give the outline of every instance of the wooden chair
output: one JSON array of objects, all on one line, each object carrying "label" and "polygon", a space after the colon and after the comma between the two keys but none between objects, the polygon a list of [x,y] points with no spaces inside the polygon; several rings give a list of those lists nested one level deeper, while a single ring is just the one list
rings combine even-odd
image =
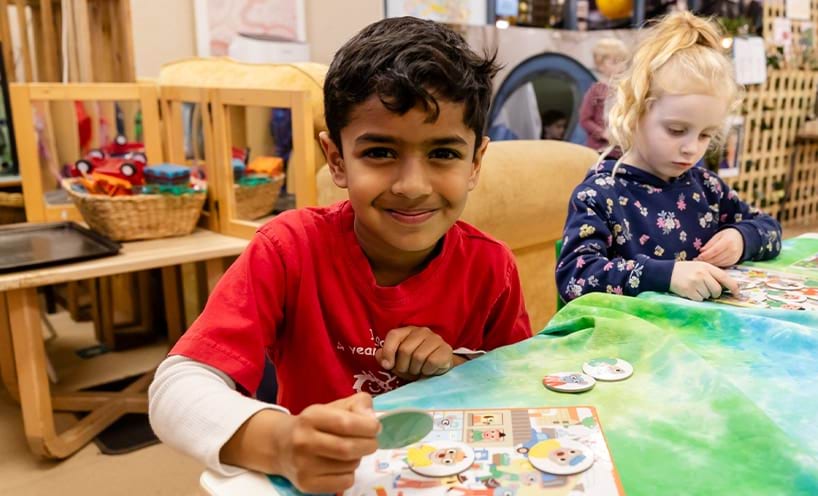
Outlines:
[{"label": "wooden chair", "polygon": [[[91,149],[102,144],[99,130],[103,119],[111,125],[116,121],[114,103],[119,104],[126,116],[126,128],[134,135],[134,115],[141,110],[146,154],[153,161],[163,161],[158,89],[154,84],[140,83],[72,84],[40,83],[22,84],[16,83],[9,86],[27,219],[31,222],[69,220],[82,221],[82,217],[72,203],[48,201],[51,192],[60,192],[52,173],[65,163],[72,163],[83,155],[77,131],[78,125],[75,102],[82,102],[92,122]],[[148,300],[150,296],[148,274],[109,276],[103,281],[90,281],[90,285],[72,281],[67,284],[65,300],[73,318],[79,319],[79,294],[90,294],[91,312],[100,341],[112,350],[143,341],[133,337],[140,334],[144,337],[154,333],[152,305]],[[116,292],[116,296],[112,298],[109,292],[114,288],[129,288],[135,279],[138,288],[136,304],[130,305],[130,290]],[[122,322],[115,319],[115,304],[120,313],[130,316]],[[39,133],[35,124],[35,113],[39,122]],[[118,339],[117,331],[124,335]]]}]

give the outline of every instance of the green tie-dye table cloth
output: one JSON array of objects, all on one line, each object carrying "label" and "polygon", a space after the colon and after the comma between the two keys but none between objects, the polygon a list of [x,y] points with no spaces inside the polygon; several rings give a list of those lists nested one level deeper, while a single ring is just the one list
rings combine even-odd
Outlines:
[{"label": "green tie-dye table cloth", "polygon": [[776,259],[763,262],[747,262],[745,265],[763,268],[776,271],[789,272],[802,275],[810,275],[818,277],[818,262],[809,263],[809,260],[818,254],[818,234],[806,234],[801,236],[783,241],[782,246],[782,251]]},{"label": "green tie-dye table cloth", "polygon": [[[713,303],[696,303],[668,295],[648,293],[636,298],[594,293],[571,302],[556,315],[547,328],[529,340],[494,351],[440,376],[408,385],[376,398],[375,407],[380,410],[407,407],[446,409],[591,405],[596,408],[610,449],[626,492],[631,495],[818,495],[818,313],[742,308]],[[595,388],[583,394],[560,394],[543,388],[542,377],[550,372],[580,370],[584,361],[599,357],[616,357],[628,360],[636,370],[630,379],[620,382],[598,382]],[[785,241],[783,252],[775,261],[748,265],[805,275],[818,275],[818,261],[815,268],[797,264],[818,252],[818,236],[805,236]],[[298,495],[297,491],[275,478],[279,495]]]},{"label": "green tie-dye table cloth", "polygon": [[[376,398],[377,410],[410,406],[428,409],[581,405],[595,406],[627,494],[665,494],[818,494],[818,313],[745,309],[713,304],[702,305],[666,295],[652,294],[642,299],[592,293],[565,306],[541,334],[463,365],[438,378],[417,382]],[[579,370],[585,360],[606,356],[625,358],[635,367],[634,375],[624,382],[598,383],[591,391],[576,395],[555,393],[544,388],[540,380],[549,372]]]},{"label": "green tie-dye table cloth", "polygon": [[[649,293],[636,298],[594,293],[571,302],[556,315],[547,328],[530,340],[500,349],[451,371],[443,376],[418,382],[376,398],[377,410],[411,406],[425,409],[591,405],[596,408],[626,492],[633,495],[706,494],[818,495],[818,313],[740,308],[712,303],[696,303],[667,295]],[[551,392],[542,386],[542,377],[550,372],[580,370],[583,361],[606,356],[623,358],[633,364],[636,373],[625,382],[599,383],[589,392],[574,395]],[[779,270],[818,251],[818,239],[800,238],[786,241],[781,263],[754,264]]]}]

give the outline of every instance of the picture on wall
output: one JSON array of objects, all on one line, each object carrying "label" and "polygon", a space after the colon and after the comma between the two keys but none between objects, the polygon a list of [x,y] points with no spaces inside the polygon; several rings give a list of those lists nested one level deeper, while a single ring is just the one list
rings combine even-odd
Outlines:
[{"label": "picture on wall", "polygon": [[460,24],[482,25],[487,24],[487,0],[385,0],[385,17],[411,16],[445,23]]},{"label": "picture on wall", "polygon": [[306,25],[304,0],[194,0],[197,46],[198,56],[227,56],[231,42],[239,33],[249,35],[261,35],[295,41],[306,41]]}]

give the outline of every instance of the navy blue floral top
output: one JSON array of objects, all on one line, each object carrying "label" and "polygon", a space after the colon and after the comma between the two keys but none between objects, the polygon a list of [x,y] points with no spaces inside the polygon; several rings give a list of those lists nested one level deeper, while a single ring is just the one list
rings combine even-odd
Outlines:
[{"label": "navy blue floral top", "polygon": [[572,194],[564,232],[564,241],[556,272],[558,291],[563,300],[568,301],[589,292],[605,292],[630,295],[636,295],[644,291],[668,291],[675,261],[693,260],[711,237],[724,228],[731,227],[739,230],[744,240],[744,251],[740,261],[772,259],[779,254],[781,247],[781,226],[775,219],[740,200],[736,192],[724,183],[717,175],[699,167],[695,167],[668,182],[638,168],[621,164],[614,179],[612,172],[614,161],[606,161],[591,172]]}]

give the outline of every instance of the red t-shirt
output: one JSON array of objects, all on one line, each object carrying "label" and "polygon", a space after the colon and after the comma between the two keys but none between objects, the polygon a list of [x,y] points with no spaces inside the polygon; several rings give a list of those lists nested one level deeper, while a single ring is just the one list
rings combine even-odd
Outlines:
[{"label": "red t-shirt", "polygon": [[360,391],[376,394],[392,390],[402,383],[397,377],[381,368],[373,356],[391,329],[410,325],[428,327],[443,337],[453,349],[489,350],[523,340],[531,335],[530,322],[524,306],[516,265],[507,247],[464,222],[458,222],[445,234],[442,250],[421,272],[392,287],[379,286],[353,231],[354,213],[348,201],[325,208],[311,208],[285,212],[259,229],[249,246],[219,281],[200,316],[171,351],[222,370],[247,392],[253,395],[261,380],[266,352],[275,364],[279,384],[278,403],[296,414],[313,403],[326,403]]}]

